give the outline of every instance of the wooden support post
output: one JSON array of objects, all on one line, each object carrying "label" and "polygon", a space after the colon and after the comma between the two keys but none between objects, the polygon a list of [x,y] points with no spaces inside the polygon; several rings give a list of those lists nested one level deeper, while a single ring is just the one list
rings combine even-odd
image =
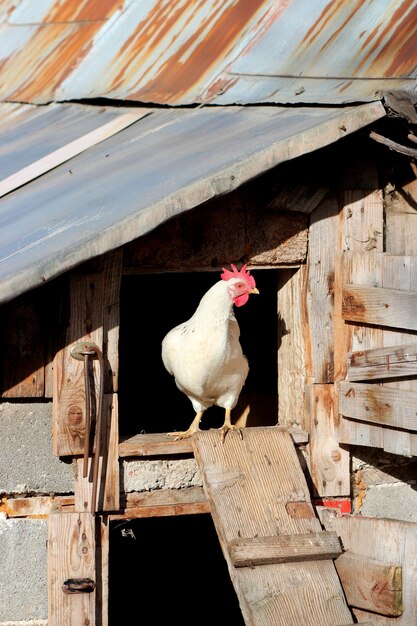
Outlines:
[{"label": "wooden support post", "polygon": [[[48,626],[92,626],[96,623],[95,618],[96,593],[95,588],[96,579],[95,566],[95,518],[88,513],[53,513],[49,516],[48,529]],[[69,593],[64,590],[76,587],[78,582],[85,579],[91,581],[89,590],[78,593]],[[72,585],[67,582],[72,580],[76,581]]]}]

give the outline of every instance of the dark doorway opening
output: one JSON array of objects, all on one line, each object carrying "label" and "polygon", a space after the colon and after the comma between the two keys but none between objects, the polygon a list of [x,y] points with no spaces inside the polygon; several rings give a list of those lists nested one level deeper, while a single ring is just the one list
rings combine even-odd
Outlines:
[{"label": "dark doorway opening", "polygon": [[179,623],[183,626],[212,626],[216,624],[226,624],[230,626],[244,626],[244,622],[218,539],[211,516],[206,514],[166,517],[158,517],[112,522],[110,529],[109,592],[109,626],[152,624],[156,626]]},{"label": "dark doorway opening", "polygon": [[[161,342],[166,333],[176,325],[190,318],[204,293],[219,279],[219,274],[212,272],[195,272],[125,276],[122,281],[121,298],[119,403],[120,432],[123,437],[142,433],[159,433],[187,429],[194,415],[191,403],[177,388],[173,379],[164,368],[161,358]],[[232,413],[232,421],[236,420],[247,404],[251,407],[247,426],[269,426],[277,423],[278,404],[277,391],[277,357],[278,325],[277,306],[278,270],[256,270],[252,271],[261,295],[251,297],[246,305],[235,310],[241,333],[240,341],[244,352],[248,358],[250,371],[238,405]],[[225,411],[217,407],[210,407],[203,417],[201,428],[216,428],[222,425]]]}]

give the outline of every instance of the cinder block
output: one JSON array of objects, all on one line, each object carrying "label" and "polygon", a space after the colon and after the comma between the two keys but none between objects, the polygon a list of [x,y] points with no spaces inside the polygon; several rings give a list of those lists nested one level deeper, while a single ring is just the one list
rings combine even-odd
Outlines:
[{"label": "cinder block", "polygon": [[47,521],[31,519],[6,519],[3,513],[0,517],[0,623],[47,619]]},{"label": "cinder block", "polygon": [[137,492],[159,489],[177,489],[194,486],[201,486],[202,484],[197,465],[195,459],[182,459],[178,460],[168,460],[124,461],[122,465],[123,479],[123,487],[126,492],[139,491]]},{"label": "cinder block", "polygon": [[73,478],[71,466],[52,455],[52,436],[51,432],[52,402],[36,403],[24,403],[2,402],[0,406],[0,421],[2,433],[2,447],[0,457],[0,493],[17,494],[33,494],[64,493],[73,492]]}]

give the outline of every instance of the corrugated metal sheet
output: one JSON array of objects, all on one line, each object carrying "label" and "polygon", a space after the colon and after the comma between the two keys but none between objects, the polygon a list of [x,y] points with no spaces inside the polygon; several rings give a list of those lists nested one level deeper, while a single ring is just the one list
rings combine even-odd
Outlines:
[{"label": "corrugated metal sheet", "polygon": [[245,103],[344,103],[379,99],[382,91],[404,88],[415,83],[417,63],[416,27],[417,23],[417,0],[35,0],[0,0],[0,96],[2,100],[39,103],[61,100],[102,97],[175,105],[208,102],[218,104]]},{"label": "corrugated metal sheet", "polygon": [[[149,114],[122,131],[4,197],[0,201],[0,302],[4,302],[88,259],[124,244],[151,230],[174,215],[192,208],[215,196],[229,192],[248,180],[284,161],[327,145],[385,115],[384,107],[378,102],[347,108],[209,107],[190,109],[153,109]],[[19,124],[18,110],[11,105],[0,105],[0,119],[8,115],[11,123],[0,128],[0,144],[10,147],[10,160],[22,166],[57,146],[90,128],[95,114],[100,122],[107,116],[122,115],[126,110],[55,104],[47,107],[23,107]],[[8,173],[7,149],[3,148],[0,161],[3,172]],[[36,143],[24,139],[33,135],[37,137]]]}]

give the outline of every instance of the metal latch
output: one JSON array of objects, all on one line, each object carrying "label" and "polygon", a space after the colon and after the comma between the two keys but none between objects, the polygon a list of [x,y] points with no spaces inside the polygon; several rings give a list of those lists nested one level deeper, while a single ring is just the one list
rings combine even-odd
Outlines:
[{"label": "metal latch", "polygon": [[79,579],[69,579],[64,582],[62,588],[64,593],[69,594],[73,594],[90,593],[94,591],[96,587],[96,582],[89,578],[81,578]]}]

